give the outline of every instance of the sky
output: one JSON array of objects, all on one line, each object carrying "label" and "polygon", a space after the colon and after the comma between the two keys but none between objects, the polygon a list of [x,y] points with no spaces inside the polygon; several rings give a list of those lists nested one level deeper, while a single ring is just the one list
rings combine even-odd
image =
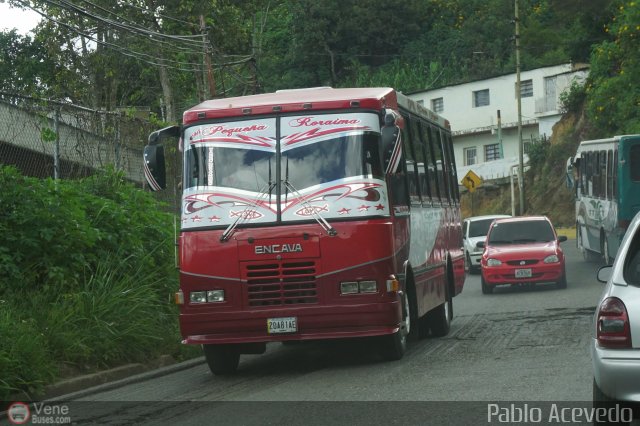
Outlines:
[{"label": "sky", "polygon": [[30,30],[34,28],[41,19],[40,15],[30,9],[22,10],[18,8],[10,8],[8,4],[4,3],[0,3],[0,31],[5,31],[17,28],[19,33],[23,35],[27,34]]}]

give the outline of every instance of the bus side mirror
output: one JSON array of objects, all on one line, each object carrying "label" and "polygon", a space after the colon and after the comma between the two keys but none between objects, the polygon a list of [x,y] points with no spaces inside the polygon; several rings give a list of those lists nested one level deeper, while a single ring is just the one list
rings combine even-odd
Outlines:
[{"label": "bus side mirror", "polygon": [[165,164],[164,149],[162,145],[148,145],[144,147],[144,170],[145,178],[150,187],[154,192],[166,188],[166,177]]}]

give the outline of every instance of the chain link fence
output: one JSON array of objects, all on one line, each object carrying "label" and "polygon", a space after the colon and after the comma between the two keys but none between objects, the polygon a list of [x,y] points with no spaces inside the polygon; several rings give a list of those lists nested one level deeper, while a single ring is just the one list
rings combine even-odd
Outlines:
[{"label": "chain link fence", "polygon": [[[135,116],[139,111],[125,111],[119,112],[94,110],[67,103],[33,98],[0,91],[0,164],[16,166],[24,175],[43,178],[72,179],[86,177],[108,166],[122,171],[127,179],[141,188],[146,188],[143,169],[143,149],[149,134],[158,128],[148,121]],[[167,190],[156,193],[161,200],[166,202],[173,211],[178,211],[180,195],[179,184],[182,172],[182,162],[176,146],[166,146]]]}]

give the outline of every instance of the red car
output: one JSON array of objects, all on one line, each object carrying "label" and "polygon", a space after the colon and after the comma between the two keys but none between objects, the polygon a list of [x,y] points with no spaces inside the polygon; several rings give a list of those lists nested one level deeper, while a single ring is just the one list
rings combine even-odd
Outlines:
[{"label": "red car", "polygon": [[543,283],[556,283],[558,288],[566,288],[565,257],[559,243],[568,240],[565,236],[558,237],[552,224],[546,216],[527,216],[499,219],[495,220],[490,228],[485,241],[476,244],[484,249],[481,260],[481,271],[482,293],[487,294],[493,293],[494,286],[508,284],[513,285]]}]

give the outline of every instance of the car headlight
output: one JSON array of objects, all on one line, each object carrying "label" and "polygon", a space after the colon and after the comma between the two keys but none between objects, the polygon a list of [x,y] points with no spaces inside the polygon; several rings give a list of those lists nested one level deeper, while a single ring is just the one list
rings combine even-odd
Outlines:
[{"label": "car headlight", "polygon": [[545,264],[552,263],[558,263],[559,261],[559,257],[556,255],[549,255],[551,256],[547,256],[543,261]]},{"label": "car headlight", "polygon": [[489,258],[487,261],[487,266],[499,266],[503,263],[500,260],[492,258]]}]

